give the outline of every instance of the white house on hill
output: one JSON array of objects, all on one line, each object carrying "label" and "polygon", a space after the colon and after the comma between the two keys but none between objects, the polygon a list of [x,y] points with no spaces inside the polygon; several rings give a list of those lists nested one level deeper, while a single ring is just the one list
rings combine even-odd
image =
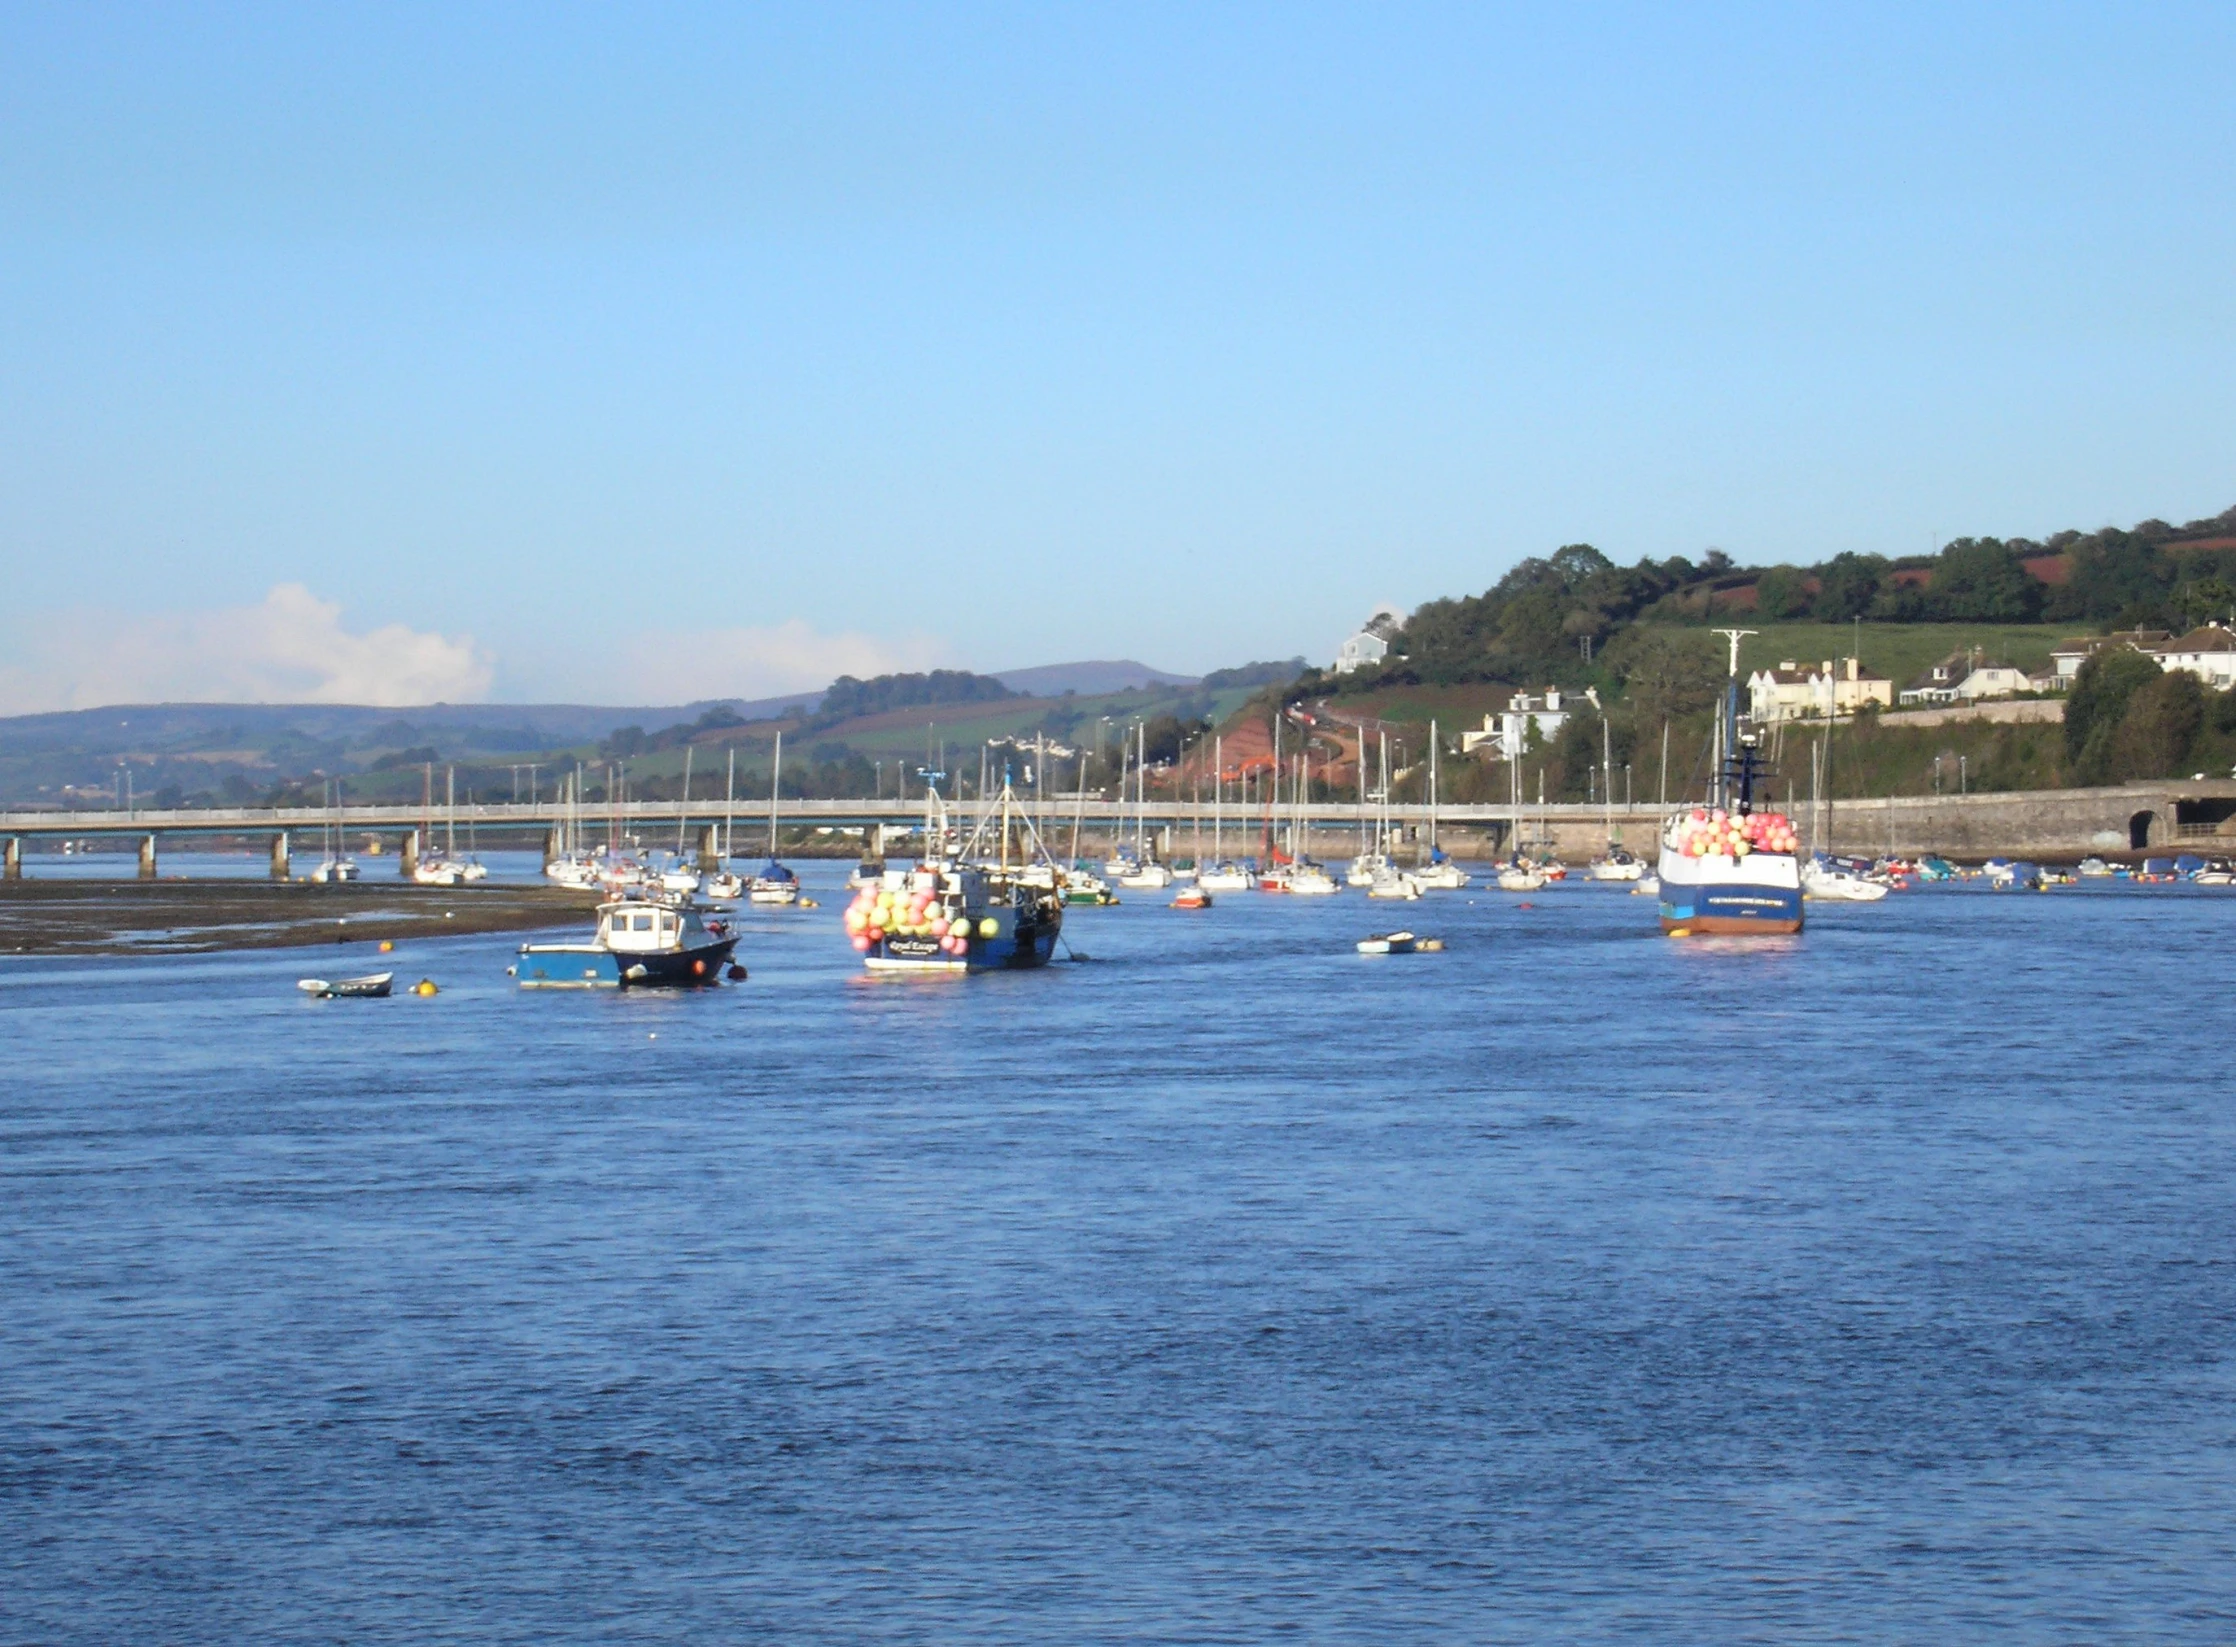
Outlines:
[{"label": "white house on hill", "polygon": [[2179,670],[2193,674],[2215,689],[2225,690],[2236,684],[2236,633],[2216,625],[2209,625],[2177,638],[2169,638],[2153,653],[2163,670]]},{"label": "white house on hill", "polygon": [[1377,609],[1362,629],[1343,642],[1333,663],[1334,671],[1341,674],[1380,667],[1389,655],[1389,642],[1402,626],[1404,617],[1393,608],[1385,606]]},{"label": "white house on hill", "polygon": [[[1462,753],[1474,753],[1488,745],[1494,749],[1498,757],[1509,761],[1518,760],[1528,751],[1533,731],[1541,745],[1550,743],[1577,708],[1558,687],[1549,687],[1541,696],[1515,692],[1502,711],[1485,715],[1481,729],[1462,733]],[[1596,710],[1599,701],[1595,690],[1587,689],[1583,698]]]},{"label": "white house on hill", "polygon": [[1889,706],[1893,695],[1891,679],[1864,668],[1856,657],[1826,662],[1814,669],[1803,668],[1788,659],[1774,669],[1757,670],[1748,680],[1751,719],[1764,722],[1852,714],[1869,705]]},{"label": "white house on hill", "polygon": [[1900,700],[1905,706],[1968,703],[1990,698],[2006,698],[2035,688],[2035,682],[2025,670],[2003,663],[1984,660],[1978,650],[1957,653],[1928,669],[1901,692]]}]

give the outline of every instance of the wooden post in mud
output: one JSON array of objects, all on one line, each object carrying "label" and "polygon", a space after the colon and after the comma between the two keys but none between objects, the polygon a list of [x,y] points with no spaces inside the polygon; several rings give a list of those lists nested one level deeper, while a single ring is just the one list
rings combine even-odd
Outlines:
[{"label": "wooden post in mud", "polygon": [[156,837],[152,833],[142,837],[138,854],[138,878],[142,880],[154,880],[158,878]]},{"label": "wooden post in mud", "polygon": [[22,880],[21,838],[17,836],[9,836],[5,843],[4,872],[0,872],[0,877],[8,881]]},{"label": "wooden post in mud", "polygon": [[702,826],[699,835],[697,857],[697,868],[702,873],[716,873],[724,867],[718,839],[719,827],[710,823]]},{"label": "wooden post in mud", "polygon": [[414,880],[419,864],[419,856],[421,844],[418,829],[412,829],[402,836],[399,849],[400,875],[407,880]]},{"label": "wooden post in mud", "polygon": [[281,831],[273,836],[270,844],[269,879],[283,882],[290,879],[291,869],[290,841],[287,832]]}]

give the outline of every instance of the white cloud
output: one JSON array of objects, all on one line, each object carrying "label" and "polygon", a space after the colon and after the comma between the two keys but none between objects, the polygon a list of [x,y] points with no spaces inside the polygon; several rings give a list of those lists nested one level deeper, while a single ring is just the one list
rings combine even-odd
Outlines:
[{"label": "white cloud", "polygon": [[[648,626],[621,653],[599,684],[599,702],[677,703],[714,698],[761,698],[820,689],[841,673],[867,677],[886,672],[923,670],[948,665],[951,654],[946,642],[920,632],[890,639],[855,631],[824,633],[796,617],[778,625],[691,630]],[[583,694],[579,684],[564,696],[580,700]]]},{"label": "white cloud", "polygon": [[15,713],[151,702],[310,702],[405,706],[441,701],[470,702],[486,697],[495,669],[467,635],[452,637],[393,624],[360,635],[343,628],[340,604],[321,600],[301,584],[281,584],[254,606],[155,617],[84,611],[45,615],[35,631],[18,633],[0,665],[0,712]]}]

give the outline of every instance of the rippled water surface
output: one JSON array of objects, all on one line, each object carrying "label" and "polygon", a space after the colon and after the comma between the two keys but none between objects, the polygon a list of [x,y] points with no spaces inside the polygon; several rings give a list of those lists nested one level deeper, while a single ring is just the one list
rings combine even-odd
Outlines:
[{"label": "rippled water surface", "polygon": [[[0,1637],[9,1641],[1800,1640],[2226,1641],[2236,1634],[2236,1158],[2225,959],[2236,897],[2202,889],[1930,890],[1814,913],[1804,938],[1747,945],[1651,937],[1652,905],[1610,887],[1448,895],[1409,909],[1234,894],[1191,916],[1150,895],[1066,923],[1088,963],[955,983],[858,977],[826,869],[823,910],[754,914],[747,985],[690,995],[515,994],[504,939],[407,945],[396,960],[438,998],[315,1003],[291,987],[333,953],[0,964]],[[1443,956],[1361,959],[1350,941],[1401,918],[1451,940]]]}]

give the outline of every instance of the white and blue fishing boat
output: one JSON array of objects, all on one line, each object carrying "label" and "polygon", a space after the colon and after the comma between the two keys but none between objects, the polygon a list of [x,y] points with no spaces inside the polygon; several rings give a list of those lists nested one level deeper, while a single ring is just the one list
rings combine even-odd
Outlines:
[{"label": "white and blue fishing boat", "polygon": [[1717,747],[1710,799],[1715,808],[1707,833],[1717,844],[1707,851],[1687,851],[1688,837],[1702,830],[1701,815],[1681,809],[1666,822],[1657,865],[1661,930],[1670,935],[1775,935],[1801,932],[1804,918],[1800,862],[1777,818],[1779,850],[1739,837],[1761,833],[1748,823],[1754,813],[1754,787],[1761,770],[1756,733],[1742,727],[1739,711],[1738,641],[1752,631],[1722,630],[1730,641],[1730,670],[1723,716],[1717,727]]},{"label": "white and blue fishing boat", "polygon": [[[596,935],[590,943],[522,945],[510,971],[521,987],[569,988],[690,986],[714,983],[723,975],[739,937],[720,916],[706,917],[694,908],[633,897],[599,905]],[[730,967],[731,978],[743,978],[743,968]]]},{"label": "white and blue fishing boat", "polygon": [[[1052,957],[1060,935],[1064,905],[1061,877],[1005,780],[997,805],[990,808],[966,842],[951,855],[939,849],[949,836],[943,807],[935,787],[927,795],[926,856],[910,869],[888,868],[875,885],[862,887],[843,918],[850,941],[870,971],[958,975],[1044,966]],[[1012,833],[1020,821],[1028,849],[1011,855]]]}]

